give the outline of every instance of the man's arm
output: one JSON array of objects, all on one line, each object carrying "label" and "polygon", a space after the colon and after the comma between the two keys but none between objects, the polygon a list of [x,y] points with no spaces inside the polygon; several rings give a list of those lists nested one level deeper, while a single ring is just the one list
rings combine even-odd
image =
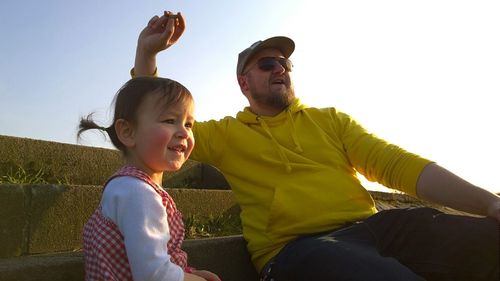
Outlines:
[{"label": "man's arm", "polygon": [[493,193],[476,186],[466,181],[442,167],[434,163],[425,166],[419,177],[417,184],[417,195],[423,199],[459,210],[479,215],[487,216],[495,218],[500,222],[500,197]]},{"label": "man's arm", "polygon": [[170,12],[165,11],[161,17],[155,16],[149,21],[147,26],[142,30],[139,36],[136,52],[135,63],[132,75],[135,77],[144,76],[151,76],[156,74],[156,54],[168,48],[172,45],[176,43],[185,30],[185,21],[180,12],[175,15]]}]

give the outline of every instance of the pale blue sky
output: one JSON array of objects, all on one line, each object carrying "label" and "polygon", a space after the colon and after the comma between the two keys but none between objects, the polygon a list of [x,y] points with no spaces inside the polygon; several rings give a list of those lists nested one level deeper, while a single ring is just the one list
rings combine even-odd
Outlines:
[{"label": "pale blue sky", "polygon": [[[307,104],[315,106],[332,106],[350,114],[374,133],[409,150],[434,160],[472,182],[500,193],[497,175],[500,156],[497,100],[500,93],[500,1],[406,1],[398,0],[360,1],[280,0],[234,1],[228,0],[200,1],[134,1],[2,0],[0,8],[0,134],[76,144],[76,128],[79,117],[92,111],[97,111],[97,118],[107,125],[110,119],[109,105],[118,88],[129,78],[129,70],[133,63],[137,35],[150,18],[166,9],[182,12],[187,19],[187,30],[178,43],[158,57],[159,75],[177,80],[187,86],[195,96],[197,120],[204,120],[233,115],[247,104],[236,83],[235,68],[237,53],[255,41],[276,35],[290,36],[296,41],[296,50],[291,58],[295,66],[293,73],[297,96]],[[81,145],[111,147],[97,134],[87,133]]]}]

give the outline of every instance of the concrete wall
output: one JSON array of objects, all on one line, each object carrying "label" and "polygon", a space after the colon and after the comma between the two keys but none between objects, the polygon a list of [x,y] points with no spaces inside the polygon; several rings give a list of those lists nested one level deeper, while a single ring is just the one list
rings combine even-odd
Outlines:
[{"label": "concrete wall", "polygon": [[101,185],[117,168],[121,166],[123,161],[119,152],[115,150],[89,147],[22,138],[4,136],[0,136],[0,175],[5,175],[15,172],[18,167],[21,167],[28,172],[33,173],[42,169],[44,172],[44,177],[48,182],[55,183],[59,181],[66,181],[74,184],[91,185]]},{"label": "concrete wall", "polygon": [[[0,188],[0,237],[0,257],[8,257],[56,252],[77,250],[81,248],[81,235],[83,226],[98,205],[102,188],[98,186],[38,185],[8,185],[2,184]],[[171,189],[169,192],[185,217],[191,215],[205,216],[210,215],[238,215],[240,210],[231,191],[225,190]]]},{"label": "concrete wall", "polygon": [[[224,281],[258,281],[257,273],[250,261],[250,258],[246,249],[246,243],[241,236],[227,236],[225,237],[191,240],[186,240],[182,247],[188,254],[190,265],[196,268],[209,270],[215,273]],[[84,281],[84,273],[83,256],[82,252],[72,252],[70,253],[60,253],[48,255],[28,256],[6,259],[0,259],[0,281],[30,281],[34,280],[41,281]]]},{"label": "concrete wall", "polygon": [[[0,281],[21,281],[25,280],[54,281],[82,281],[84,276],[83,265],[83,256],[81,250],[81,235],[83,226],[98,204],[102,188],[98,186],[28,185],[11,185],[1,184],[0,189],[0,247]],[[186,240],[183,246],[189,256],[190,265],[202,269],[208,269],[216,273],[224,280],[254,281],[259,280],[246,249],[246,243],[241,235],[206,239]],[[230,190],[171,189],[169,192],[184,215],[238,215],[240,210]]]},{"label": "concrete wall", "polygon": [[[0,135],[0,177],[14,174],[19,168],[31,175],[35,174],[41,170],[43,174],[42,178],[48,183],[66,183],[78,185],[101,185],[124,163],[120,152],[116,150],[61,143]],[[229,186],[222,175],[213,167],[189,159],[179,171],[164,174],[164,186],[175,187],[211,189],[229,189]]]}]

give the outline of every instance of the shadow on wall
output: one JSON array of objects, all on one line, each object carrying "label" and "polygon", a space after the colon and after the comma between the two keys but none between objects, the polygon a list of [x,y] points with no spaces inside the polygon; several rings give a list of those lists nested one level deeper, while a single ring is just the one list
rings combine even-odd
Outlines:
[{"label": "shadow on wall", "polygon": [[100,188],[93,186],[36,185],[11,185],[3,184],[0,190],[0,213],[1,217],[0,224],[0,239],[2,243],[0,250],[0,257],[28,255],[51,252],[75,250],[80,248],[80,243],[74,243],[81,240],[81,230],[89,214],[93,212],[98,203],[100,196]]}]

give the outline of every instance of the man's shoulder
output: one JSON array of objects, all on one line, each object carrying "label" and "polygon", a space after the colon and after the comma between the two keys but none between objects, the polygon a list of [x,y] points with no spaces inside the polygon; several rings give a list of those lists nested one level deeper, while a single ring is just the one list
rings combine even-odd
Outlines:
[{"label": "man's shoulder", "polygon": [[205,135],[211,135],[211,137],[214,137],[213,133],[222,134],[226,132],[228,128],[232,126],[236,123],[241,123],[237,119],[231,116],[227,116],[221,119],[214,119],[202,121],[196,121],[193,127],[193,131],[196,136]]},{"label": "man's shoulder", "polygon": [[341,111],[334,107],[308,107],[302,110],[313,119],[317,122],[321,120],[328,122],[339,122],[343,124],[351,122],[353,120],[351,116],[345,112]]},{"label": "man's shoulder", "polygon": [[305,111],[309,113],[326,114],[330,115],[333,114],[335,115],[339,113],[339,111],[334,107],[308,107],[303,109],[303,111]]},{"label": "man's shoulder", "polygon": [[231,116],[225,116],[225,117],[218,119],[213,119],[198,121],[196,121],[196,125],[207,126],[212,125],[220,125],[238,121],[235,117]]}]

